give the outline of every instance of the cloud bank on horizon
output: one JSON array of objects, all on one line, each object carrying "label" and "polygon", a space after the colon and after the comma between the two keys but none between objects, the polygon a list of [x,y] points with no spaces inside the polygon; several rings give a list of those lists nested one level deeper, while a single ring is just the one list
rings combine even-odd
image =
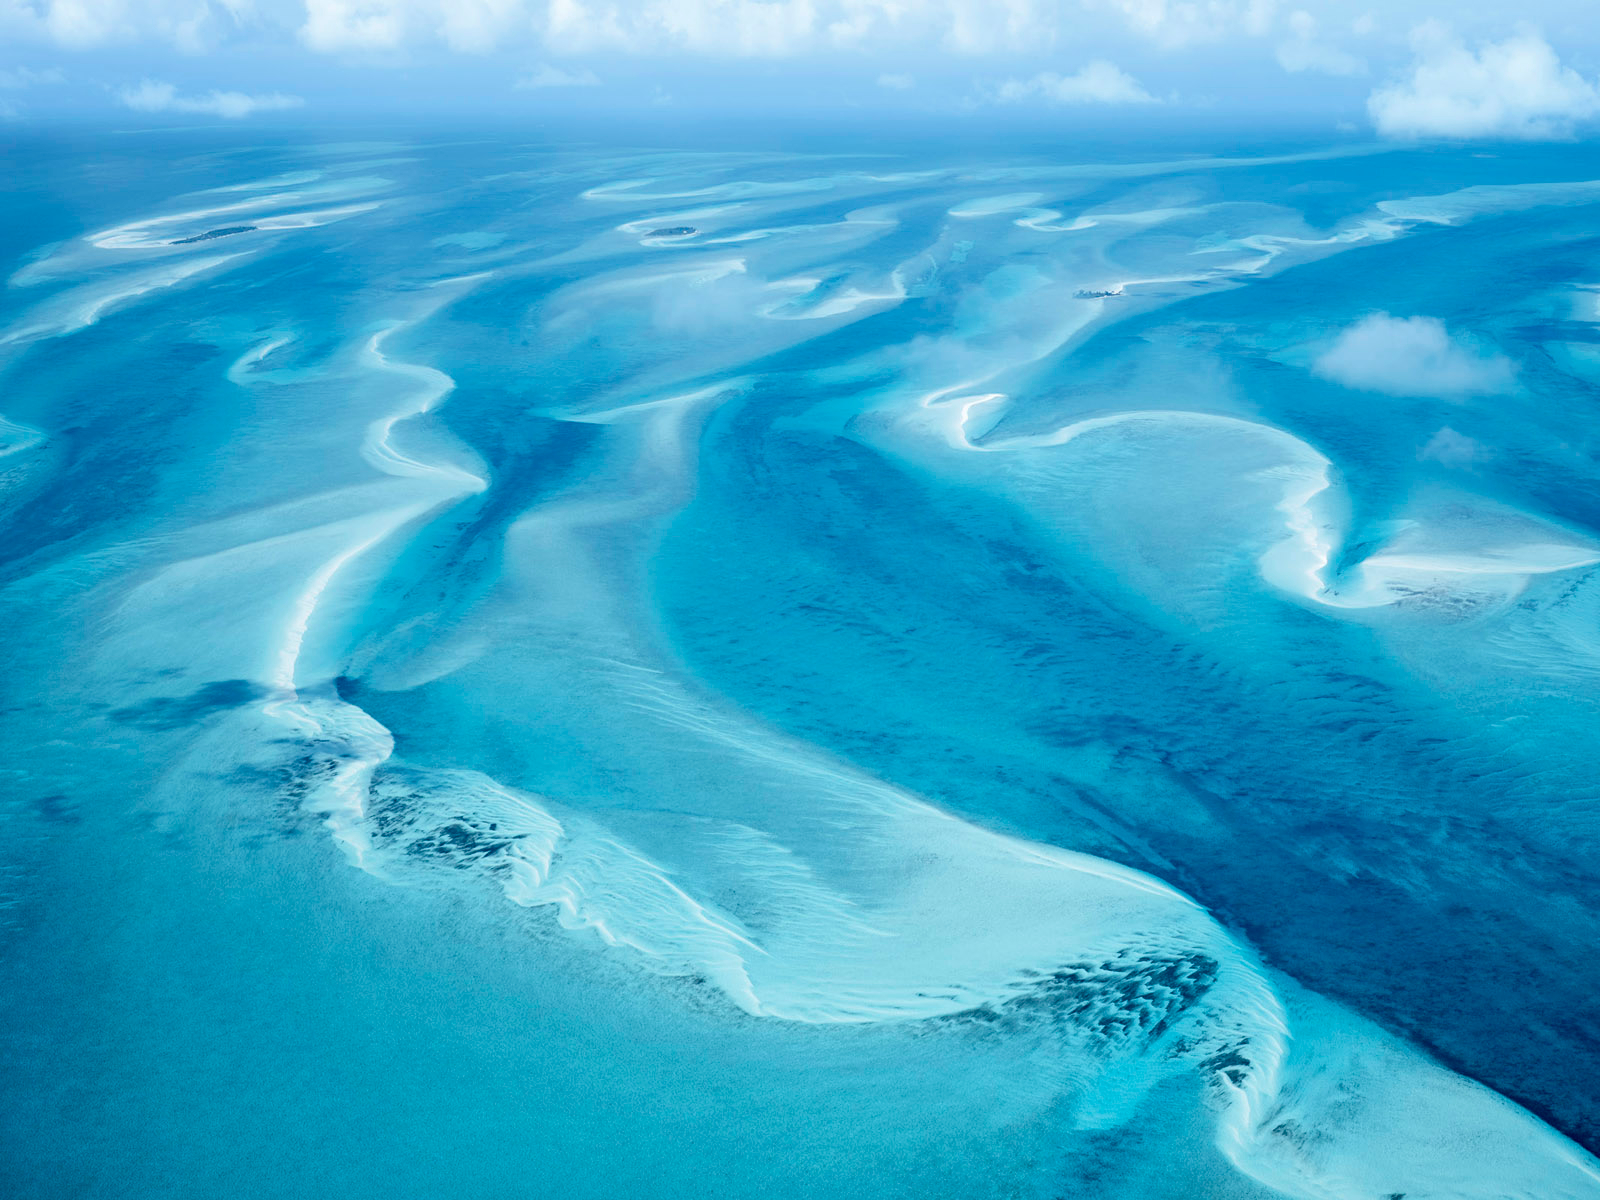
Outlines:
[{"label": "cloud bank on horizon", "polygon": [[214,90],[205,95],[192,96],[180,95],[175,86],[169,83],[145,80],[136,87],[124,88],[119,93],[119,99],[124,106],[135,111],[207,114],[232,119],[239,119],[261,111],[279,111],[301,107],[304,103],[302,98],[283,94],[251,95],[235,91]]},{"label": "cloud bank on horizon", "polygon": [[1511,22],[1500,4],[1481,9],[1433,0],[1121,0],[0,0],[0,36],[13,61],[0,60],[0,114],[46,115],[62,104],[234,119],[293,108],[427,107],[431,96],[451,104],[620,107],[640,97],[682,96],[705,107],[827,108],[926,113],[1126,108],[1150,112],[1235,111],[1365,122],[1386,138],[1543,139],[1574,136],[1600,115],[1600,37],[1583,0],[1526,0]]}]

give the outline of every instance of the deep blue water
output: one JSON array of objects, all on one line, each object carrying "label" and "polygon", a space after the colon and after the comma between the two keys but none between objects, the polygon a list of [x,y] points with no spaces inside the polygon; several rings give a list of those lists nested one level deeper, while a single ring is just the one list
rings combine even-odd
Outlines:
[{"label": "deep blue water", "polygon": [[0,225],[0,608],[5,628],[0,779],[0,1183],[15,1196],[1133,1197],[1600,1197],[1600,969],[1600,737],[1600,153],[1588,145],[1451,150],[1306,144],[1061,147],[799,140],[783,149],[566,144],[483,133],[363,141],[80,134],[14,142]]}]

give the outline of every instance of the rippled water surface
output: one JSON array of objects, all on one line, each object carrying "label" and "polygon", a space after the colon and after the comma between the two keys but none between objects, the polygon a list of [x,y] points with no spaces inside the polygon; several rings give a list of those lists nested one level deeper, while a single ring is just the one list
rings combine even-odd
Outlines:
[{"label": "rippled water surface", "polygon": [[1600,852],[1600,160],[1588,145],[1478,153],[1349,147],[975,148],[634,149],[489,137],[236,145],[174,134],[17,144],[0,237],[0,608],[5,628],[0,765],[0,1180],[14,1196],[1336,1198],[1599,1198]]}]

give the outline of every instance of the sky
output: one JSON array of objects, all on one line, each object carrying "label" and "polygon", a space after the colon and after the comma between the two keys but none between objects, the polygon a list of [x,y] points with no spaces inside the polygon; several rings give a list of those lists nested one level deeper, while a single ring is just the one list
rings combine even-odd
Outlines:
[{"label": "sky", "polygon": [[1102,126],[1110,121],[1260,120],[1397,139],[1566,139],[1592,132],[1600,118],[1600,25],[1591,0],[1075,0],[0,0],[0,120],[24,123],[68,117],[218,124],[401,112],[476,112],[541,119],[589,113],[828,114],[844,118],[934,117]]}]

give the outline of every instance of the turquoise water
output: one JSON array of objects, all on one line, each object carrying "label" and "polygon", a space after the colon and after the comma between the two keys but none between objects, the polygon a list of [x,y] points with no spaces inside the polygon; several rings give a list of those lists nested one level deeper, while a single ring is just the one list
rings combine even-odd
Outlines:
[{"label": "turquoise water", "polygon": [[22,1196],[338,1196],[1585,1197],[1600,1195],[1595,867],[1600,510],[1594,417],[1600,369],[1599,163],[1588,145],[1468,152],[1306,144],[1053,148],[800,139],[783,150],[547,143],[477,132],[357,142],[77,135],[12,147],[27,167],[0,223],[0,605],[6,626],[0,984],[6,1190]]}]

